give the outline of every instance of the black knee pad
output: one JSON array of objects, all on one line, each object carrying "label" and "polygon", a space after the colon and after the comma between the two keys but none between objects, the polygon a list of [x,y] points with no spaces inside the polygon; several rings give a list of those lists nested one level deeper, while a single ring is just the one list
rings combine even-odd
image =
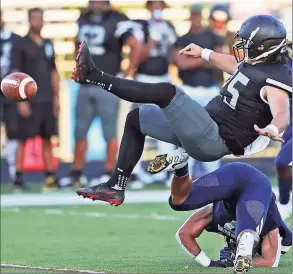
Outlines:
[{"label": "black knee pad", "polygon": [[139,108],[138,108],[131,110],[128,114],[126,120],[125,127],[130,128],[130,127],[134,129],[140,130],[139,113]]},{"label": "black knee pad", "polygon": [[183,201],[183,203],[178,205],[173,203],[172,200],[172,196],[170,196],[168,202],[169,202],[169,206],[175,211],[185,211],[189,210],[184,203]]}]

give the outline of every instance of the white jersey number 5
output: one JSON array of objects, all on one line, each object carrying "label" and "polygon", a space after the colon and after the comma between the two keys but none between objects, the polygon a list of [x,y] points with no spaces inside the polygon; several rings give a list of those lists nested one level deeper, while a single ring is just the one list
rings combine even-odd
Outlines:
[{"label": "white jersey number 5", "polygon": [[240,72],[237,72],[234,77],[232,75],[232,78],[229,83],[227,89],[228,92],[232,94],[232,97],[229,103],[227,100],[227,97],[224,97],[224,102],[233,109],[237,108],[236,107],[239,96],[239,92],[235,87],[236,83],[239,82],[243,85],[245,86],[248,84],[249,80],[250,79]]}]

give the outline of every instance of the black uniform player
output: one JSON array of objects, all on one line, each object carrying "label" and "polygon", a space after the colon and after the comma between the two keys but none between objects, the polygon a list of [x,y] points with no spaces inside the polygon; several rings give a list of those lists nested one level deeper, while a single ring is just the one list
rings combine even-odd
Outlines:
[{"label": "black uniform player", "polygon": [[[283,64],[275,64],[272,66],[266,63],[250,64],[242,62],[237,69],[224,86],[220,92],[221,96],[216,97],[209,102],[206,109],[214,121],[219,125],[220,135],[232,152],[236,155],[244,154],[245,150],[249,153],[253,152],[251,146],[255,146],[253,149],[259,150],[255,147],[259,145],[261,150],[263,145],[262,138],[258,140],[259,134],[251,125],[257,125],[264,129],[273,119],[273,114],[270,108],[270,104],[266,98],[264,87],[267,85],[283,89],[291,95],[291,71]],[[228,119],[230,123],[225,123]]]},{"label": "black uniform player", "polygon": [[27,139],[39,136],[43,139],[43,151],[45,167],[44,175],[45,179],[44,188],[52,190],[58,188],[58,183],[56,178],[52,160],[52,150],[51,137],[56,135],[56,119],[59,109],[59,75],[56,68],[55,60],[55,56],[53,44],[49,39],[44,39],[41,35],[41,31],[44,23],[42,10],[38,8],[33,8],[28,11],[29,27],[29,31],[27,35],[21,39],[13,53],[12,60],[12,70],[21,71],[30,75],[36,82],[38,86],[38,92],[35,97],[28,101],[18,103],[18,108],[19,116],[18,120],[19,132],[18,140],[19,142],[16,160],[16,178],[17,184],[23,184],[23,176],[22,164],[24,149],[24,144]]},{"label": "black uniform player", "polygon": [[182,81],[184,90],[190,97],[194,96],[195,99],[203,97],[202,102],[204,105],[213,97],[219,94],[220,89],[219,85],[222,79],[222,72],[220,72],[216,69],[207,65],[205,61],[200,59],[193,59],[182,55],[178,55],[178,51],[184,48],[191,43],[195,43],[204,48],[208,48],[218,52],[223,52],[224,40],[221,36],[216,34],[209,28],[205,28],[202,24],[202,12],[203,6],[198,4],[193,4],[190,10],[190,20],[191,26],[189,32],[178,38],[175,44],[175,49],[173,53],[173,58],[175,63],[178,67],[179,74],[178,75]]},{"label": "black uniform player", "polygon": [[[5,124],[7,140],[6,145],[6,157],[8,162],[10,178],[13,180],[15,176],[15,168],[14,164],[15,160],[15,154],[17,146],[18,129],[17,124],[17,114],[16,103],[7,99],[1,92],[1,120],[3,119],[4,124]],[[11,72],[11,60],[13,48],[20,40],[20,36],[8,30],[4,29],[4,22],[0,18],[0,28],[1,32],[0,43],[0,52],[1,62],[0,60],[1,67],[0,71],[1,75],[0,79],[2,79]],[[2,19],[2,13],[0,16]]]},{"label": "black uniform player", "polygon": [[[177,35],[173,26],[169,21],[164,20],[163,16],[163,12],[166,7],[166,3],[163,1],[146,1],[146,7],[152,16],[147,20],[136,20],[136,21],[142,30],[143,35],[140,65],[138,67],[134,76],[134,80],[141,82],[149,83],[170,82],[169,68],[171,47],[172,47],[176,40]],[[143,188],[143,182],[158,181],[168,181],[168,174],[158,174],[158,176],[153,176],[153,178],[147,173],[140,162],[139,162],[133,172],[131,187],[136,189]],[[146,141],[146,146],[151,147],[156,146],[158,151],[161,152],[168,150],[173,150],[175,146],[149,138]],[[141,106],[139,104],[133,104],[133,108]]]},{"label": "black uniform player", "polygon": [[[140,44],[135,37],[143,35],[139,28],[135,28],[136,24],[131,21],[124,15],[119,12],[113,11],[109,1],[89,1],[89,5],[87,9],[82,12],[78,22],[79,29],[76,39],[77,45],[85,39],[92,54],[94,64],[101,66],[104,71],[113,75],[117,75],[121,72],[122,50],[123,45],[129,45],[131,49],[129,66],[124,73],[127,76],[133,73],[138,63],[140,50]],[[109,93],[104,93],[101,88],[98,92],[91,86],[81,86],[78,95],[76,110],[76,119],[75,138],[76,142],[75,149],[75,153],[71,175],[71,182],[74,187],[80,186],[80,180],[84,166],[87,143],[87,134],[91,124],[96,116],[101,117],[102,125],[103,135],[107,144],[107,151],[105,165],[105,172],[103,176],[103,180],[108,180],[115,166],[118,147],[116,139],[117,135],[116,131],[117,125],[119,105],[119,98]]]},{"label": "black uniform player", "polygon": [[144,43],[143,49],[141,55],[141,62],[136,71],[135,80],[143,82],[153,83],[158,82],[166,82],[170,81],[168,72],[169,68],[170,58],[169,59],[170,48],[176,41],[177,36],[175,30],[173,26],[170,22],[163,20],[162,15],[163,10],[166,6],[165,1],[147,1],[147,8],[151,13],[152,17],[148,20],[139,20],[135,21],[141,26],[144,35],[143,39]]},{"label": "black uniform player", "polygon": [[[108,182],[91,188],[79,189],[77,193],[86,197],[103,200],[118,205],[124,201],[124,190],[128,179],[135,165],[141,156],[146,135],[183,147],[192,158],[203,161],[214,161],[228,154],[242,155],[246,152],[257,152],[261,150],[267,145],[269,138],[276,141],[283,141],[278,133],[285,130],[289,123],[289,98],[291,94],[292,77],[288,66],[282,64],[286,46],[286,30],[281,22],[273,16],[260,15],[251,17],[244,22],[237,35],[239,40],[234,47],[235,57],[216,53],[208,49],[203,49],[193,43],[178,53],[203,58],[225,71],[233,75],[223,89],[223,93],[213,100],[205,109],[179,89],[169,83],[151,84],[140,83],[113,77],[101,71],[93,65],[86,43],[82,43],[77,60],[77,66],[73,76],[74,80],[81,83],[91,83],[100,86],[119,97],[132,102],[139,102],[150,103],[141,106],[139,110],[134,110],[129,113],[126,122],[116,169]],[[164,169],[169,164],[164,157],[154,166],[156,170]],[[260,129],[255,123],[265,127]],[[244,54],[240,59],[238,53]],[[266,139],[258,138],[259,134]],[[238,66],[237,62],[244,62]],[[238,124],[234,121],[238,117]]]}]

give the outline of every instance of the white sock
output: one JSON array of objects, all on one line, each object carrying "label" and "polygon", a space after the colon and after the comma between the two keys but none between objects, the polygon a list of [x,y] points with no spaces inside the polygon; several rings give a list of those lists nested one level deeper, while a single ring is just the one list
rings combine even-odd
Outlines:
[{"label": "white sock", "polygon": [[244,232],[239,239],[237,248],[236,257],[236,258],[239,256],[252,256],[253,249],[254,245],[255,239],[254,235],[250,232]]},{"label": "white sock", "polygon": [[16,140],[8,140],[6,144],[6,156],[8,164],[10,178],[13,179],[15,178],[15,172],[16,174],[15,165],[15,155],[17,148],[18,143],[17,142]]}]

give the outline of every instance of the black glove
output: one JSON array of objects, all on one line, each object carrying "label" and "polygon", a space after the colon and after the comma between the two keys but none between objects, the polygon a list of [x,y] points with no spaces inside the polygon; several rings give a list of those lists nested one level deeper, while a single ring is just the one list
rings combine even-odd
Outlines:
[{"label": "black glove", "polygon": [[234,263],[235,255],[234,250],[228,247],[226,247],[220,251],[220,261],[227,267],[233,267]]},{"label": "black glove", "polygon": [[215,260],[211,260],[211,262],[209,266],[210,267],[211,267],[226,268],[225,264],[220,260],[214,261]]}]

